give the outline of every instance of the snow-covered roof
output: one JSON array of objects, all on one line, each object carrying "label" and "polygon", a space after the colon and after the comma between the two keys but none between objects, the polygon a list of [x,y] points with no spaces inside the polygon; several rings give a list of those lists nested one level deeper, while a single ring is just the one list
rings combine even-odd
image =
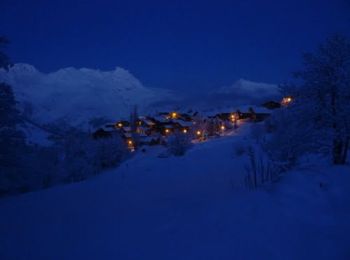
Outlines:
[{"label": "snow-covered roof", "polygon": [[131,131],[131,127],[127,126],[125,126],[121,128],[124,130],[122,131],[129,132]]},{"label": "snow-covered roof", "polygon": [[169,120],[163,116],[155,116],[154,119],[160,122],[169,122]]},{"label": "snow-covered roof", "polygon": [[179,124],[184,127],[189,127],[193,126],[193,122],[191,122],[180,120],[172,120],[175,122]]}]

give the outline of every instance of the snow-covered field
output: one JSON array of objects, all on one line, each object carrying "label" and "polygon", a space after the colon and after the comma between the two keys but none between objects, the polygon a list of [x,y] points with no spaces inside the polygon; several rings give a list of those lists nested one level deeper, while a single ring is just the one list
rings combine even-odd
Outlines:
[{"label": "snow-covered field", "polygon": [[0,259],[270,259],[350,259],[350,170],[349,166],[315,168],[310,166],[290,173],[282,178],[280,182],[261,188],[256,191],[247,191],[242,185],[245,156],[235,156],[234,147],[244,142],[244,135],[235,135],[197,144],[183,157],[158,158],[163,148],[156,147],[137,154],[118,168],[83,182],[0,200]]}]

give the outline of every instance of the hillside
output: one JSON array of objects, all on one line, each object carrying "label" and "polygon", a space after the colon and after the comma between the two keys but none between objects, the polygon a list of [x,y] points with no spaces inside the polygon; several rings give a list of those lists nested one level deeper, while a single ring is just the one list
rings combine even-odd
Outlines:
[{"label": "hillside", "polygon": [[16,64],[7,72],[4,70],[0,70],[0,78],[12,85],[17,99],[24,113],[37,123],[46,124],[58,121],[64,121],[71,125],[85,127],[90,120],[96,118],[104,118],[109,121],[128,116],[133,106],[138,105],[141,110],[146,110],[151,105],[156,102],[169,100],[173,98],[172,94],[168,90],[162,89],[154,89],[145,87],[139,80],[126,70],[118,67],[112,71],[103,71],[84,68],[79,69],[73,68],[66,68],[50,73],[44,73],[37,70],[34,66],[27,64]]},{"label": "hillside", "polygon": [[326,166],[322,169],[310,167],[291,172],[277,183],[262,188],[257,191],[248,191],[242,185],[242,177],[244,173],[245,156],[234,155],[234,148],[245,142],[244,133],[197,144],[183,157],[158,158],[163,148],[150,148],[144,153],[140,152],[132,159],[126,162],[117,169],[80,183],[53,188],[48,190],[0,200],[0,259],[7,259],[345,259],[349,257],[348,236],[350,229],[350,182],[349,167],[336,167]]}]

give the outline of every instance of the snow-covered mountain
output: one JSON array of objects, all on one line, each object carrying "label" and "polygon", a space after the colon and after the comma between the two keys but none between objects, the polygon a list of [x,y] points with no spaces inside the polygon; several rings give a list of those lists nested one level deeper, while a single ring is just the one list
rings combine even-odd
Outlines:
[{"label": "snow-covered mountain", "polygon": [[[122,118],[127,118],[133,106],[137,105],[141,113],[147,114],[164,109],[197,109],[201,110],[214,109],[238,108],[243,105],[258,105],[269,100],[279,100],[281,96],[280,91],[277,85],[254,82],[242,79],[229,86],[222,87],[210,93],[199,93],[192,97],[182,98],[165,89],[157,89],[145,87],[138,79],[125,69],[118,67],[112,71],[103,71],[84,68],[78,69],[71,67],[48,73],[41,72],[31,65],[20,63],[15,65],[7,71],[0,69],[0,79],[5,81],[12,85],[20,107],[31,120],[40,124],[48,124],[58,122],[64,122],[74,126],[87,128],[89,120],[98,119],[104,119],[112,121]],[[104,120],[94,120],[102,122]]]},{"label": "snow-covered mountain", "polygon": [[280,90],[277,85],[272,84],[260,83],[247,80],[243,79],[239,79],[233,84],[229,86],[226,86],[222,87],[216,91],[214,92],[217,94],[230,95],[234,95],[239,96],[243,98],[258,99],[269,99],[280,96]]},{"label": "snow-covered mountain", "polygon": [[144,111],[154,103],[173,98],[170,91],[163,89],[157,89],[147,88],[135,77],[131,73],[124,69],[119,67],[112,71],[103,71],[84,68],[78,69],[70,67],[49,73],[43,73],[37,70],[34,66],[27,64],[16,64],[8,71],[0,70],[0,78],[12,85],[17,99],[21,107],[26,113],[31,114],[31,118],[39,123],[45,124],[63,120],[69,124],[76,126],[87,126],[88,121],[95,118],[105,118],[109,120],[115,120],[128,115],[134,105],[137,105],[141,111]]},{"label": "snow-covered mountain", "polygon": [[231,85],[222,87],[214,90],[209,93],[198,92],[195,97],[191,97],[187,99],[183,102],[187,107],[192,108],[196,108],[201,110],[216,109],[236,109],[243,106],[259,106],[267,101],[273,100],[280,101],[282,97],[281,91],[278,85],[255,82],[243,79],[239,79]]}]

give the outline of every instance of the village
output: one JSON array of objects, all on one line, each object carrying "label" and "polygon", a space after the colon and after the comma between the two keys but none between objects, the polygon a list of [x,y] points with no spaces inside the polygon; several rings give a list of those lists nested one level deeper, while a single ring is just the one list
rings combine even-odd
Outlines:
[{"label": "village", "polygon": [[136,106],[131,114],[130,120],[122,120],[112,123],[107,124],[92,133],[94,139],[105,138],[109,138],[118,135],[124,140],[129,150],[133,152],[138,148],[143,146],[166,145],[169,137],[175,134],[187,135],[193,142],[199,142],[207,140],[208,138],[219,137],[232,132],[239,128],[239,126],[247,122],[255,123],[263,121],[270,116],[272,110],[280,108],[291,103],[293,98],[289,96],[283,98],[280,102],[273,101],[269,101],[261,105],[262,110],[256,111],[253,107],[249,107],[246,111],[242,112],[239,108],[234,111],[204,114],[191,110],[184,112],[173,111],[167,112],[159,112],[152,116],[138,116]]}]

